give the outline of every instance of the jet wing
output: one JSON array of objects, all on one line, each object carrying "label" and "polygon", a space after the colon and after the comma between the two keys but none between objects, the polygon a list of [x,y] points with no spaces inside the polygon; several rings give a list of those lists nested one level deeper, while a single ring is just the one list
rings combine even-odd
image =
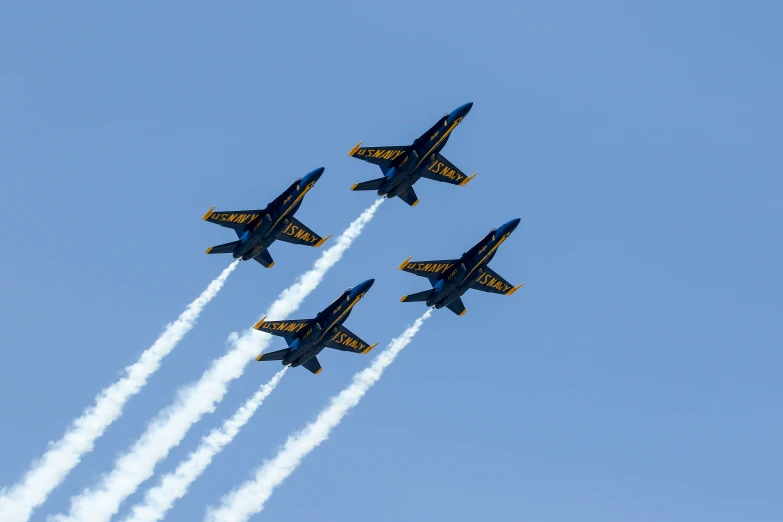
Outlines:
[{"label": "jet wing", "polygon": [[360,147],[361,141],[348,154],[348,155],[379,166],[385,174],[392,162],[408,150],[408,146],[371,147]]},{"label": "jet wing", "polygon": [[433,160],[422,176],[432,180],[463,186],[475,177],[475,173],[469,177],[440,154],[434,154]]},{"label": "jet wing", "polygon": [[300,331],[312,322],[312,319],[277,321],[266,321],[263,317],[253,328],[260,331],[283,337],[287,339],[294,339]]},{"label": "jet wing", "polygon": [[203,220],[236,230],[240,230],[264,212],[263,210],[251,210],[229,211],[224,211],[214,212],[214,205],[202,218]]},{"label": "jet wing", "polygon": [[486,266],[482,267],[484,271],[470,286],[474,289],[490,293],[494,293],[507,295],[511,295],[525,283],[523,283],[516,287],[513,286],[498,274],[488,267]]},{"label": "jet wing", "polygon": [[332,234],[323,238],[314,232],[294,217],[289,218],[290,223],[278,237],[277,239],[294,244],[318,247],[322,245]]},{"label": "jet wing", "polygon": [[344,326],[340,325],[337,332],[325,343],[325,346],[330,348],[356,353],[366,354],[375,347],[378,343],[371,345],[362,340]]},{"label": "jet wing", "polygon": [[459,260],[455,259],[445,260],[423,261],[410,261],[411,257],[409,257],[406,261],[401,264],[398,269],[420,276],[430,279],[438,277],[456,264]]}]

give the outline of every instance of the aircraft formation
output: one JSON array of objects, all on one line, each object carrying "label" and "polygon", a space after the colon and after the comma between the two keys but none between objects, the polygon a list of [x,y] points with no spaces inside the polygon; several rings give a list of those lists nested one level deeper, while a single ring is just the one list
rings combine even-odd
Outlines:
[{"label": "aircraft formation", "polygon": [[[411,207],[420,203],[413,186],[421,177],[464,187],[476,174],[468,176],[444,157],[441,152],[453,131],[471,110],[473,103],[467,103],[440,118],[432,127],[407,146],[361,147],[361,141],[347,154],[380,167],[383,177],[355,184],[351,187],[352,191],[375,191],[386,198],[399,198]],[[215,211],[213,206],[202,219],[233,230],[239,240],[207,248],[207,254],[231,253],[235,259],[253,260],[270,269],[274,263],[268,249],[276,240],[311,247],[320,247],[331,235],[322,237],[295,218],[305,196],[315,185],[325,170],[321,167],[298,179],[262,210]],[[409,257],[398,268],[403,271],[429,279],[431,289],[403,296],[400,302],[425,302],[427,306],[439,309],[445,307],[460,317],[467,312],[461,298],[470,289],[510,296],[525,284],[514,286],[487,266],[500,246],[518,226],[520,219],[516,218],[494,229],[457,259],[414,261]],[[312,319],[273,321],[259,320],[254,329],[285,338],[287,348],[258,355],[257,361],[280,361],[287,366],[303,366],[315,375],[323,371],[317,356],[326,347],[365,355],[379,343],[370,345],[343,326],[352,309],[372,286],[375,279],[370,279],[344,291],[340,296]]]}]

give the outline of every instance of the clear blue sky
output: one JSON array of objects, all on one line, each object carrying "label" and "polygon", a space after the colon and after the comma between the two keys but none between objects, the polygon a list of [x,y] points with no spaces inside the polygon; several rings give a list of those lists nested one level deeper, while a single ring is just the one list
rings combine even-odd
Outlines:
[{"label": "clear blue sky", "polygon": [[[366,398],[275,494],[260,517],[271,520],[418,521],[778,521],[783,519],[782,313],[783,42],[780,3],[672,2],[405,2],[386,3],[144,2],[129,5],[4,3],[0,9],[0,166],[4,220],[0,220],[0,485],[11,485],[100,391],[120,374],[230,261],[230,256],[205,256],[205,247],[233,240],[230,232],[200,220],[207,208],[262,208],[295,178],[321,165],[327,170],[297,215],[320,234],[338,233],[374,199],[373,193],[350,193],[351,184],[379,176],[377,168],[345,156],[352,145],[407,145],[444,113],[470,100],[476,103],[443,152],[448,159],[477,178],[464,188],[422,180],[416,187],[421,202],[415,209],[391,200],[295,316],[310,317],[347,287],[374,276],[376,284],[346,325],[367,340],[386,343],[425,310],[422,305],[398,303],[400,295],[427,288],[425,281],[395,269],[409,255],[425,260],[456,257],[495,226],[518,216],[523,221],[491,265],[511,282],[527,282],[512,298],[469,292],[465,317],[439,311]],[[316,259],[317,250],[276,243],[274,269],[243,263],[194,329],[34,519],[66,509],[68,498],[90,484],[141,434],[145,422],[223,351],[228,332],[251,326],[279,292]],[[170,514],[170,520],[200,520],[206,504],[214,503],[325,405],[369,359],[333,351],[322,356],[323,374],[291,371],[255,417]],[[252,364],[215,413],[199,423],[159,470],[168,471],[277,369],[277,364]]]}]

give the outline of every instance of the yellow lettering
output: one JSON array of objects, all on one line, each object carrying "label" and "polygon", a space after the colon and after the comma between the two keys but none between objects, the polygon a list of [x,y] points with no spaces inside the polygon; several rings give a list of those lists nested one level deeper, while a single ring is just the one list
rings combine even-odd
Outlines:
[{"label": "yellow lettering", "polygon": [[404,150],[398,150],[400,151],[396,151],[393,158],[391,159],[397,159],[400,155],[404,153]]}]

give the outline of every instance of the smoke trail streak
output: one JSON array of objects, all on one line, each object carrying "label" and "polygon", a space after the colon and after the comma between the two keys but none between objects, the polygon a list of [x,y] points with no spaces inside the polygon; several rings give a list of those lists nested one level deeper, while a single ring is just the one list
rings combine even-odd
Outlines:
[{"label": "smoke trail streak", "polygon": [[240,430],[250,419],[263,402],[271,393],[282,378],[288,367],[285,367],[276,374],[240,407],[234,415],[225,421],[221,427],[213,429],[202,441],[198,448],[188,456],[186,460],[180,463],[176,470],[163,476],[157,485],[146,492],[143,502],[133,507],[125,522],[156,522],[162,519],[176,501],[185,495],[189,487],[204,471],[208,467],[215,455],[221,452],[236,436]]},{"label": "smoke trail streak", "polygon": [[81,460],[83,456],[91,451],[97,438],[122,414],[125,403],[142,389],[150,376],[159,368],[162,360],[195,325],[200,314],[207,304],[215,297],[237,265],[237,260],[224,270],[186,309],[174,322],[167,325],[164,331],[151,347],[144,351],[136,363],[125,368],[125,374],[121,379],[104,389],[96,396],[94,405],[85,409],[81,416],[74,420],[61,439],[50,443],[49,448],[39,460],[35,461],[20,482],[0,492],[0,520],[7,522],[23,522],[29,519],[34,509],[44,502],[49,495]]},{"label": "smoke trail streak", "polygon": [[[240,335],[233,331],[229,338],[230,350],[211,364],[198,381],[180,390],[174,403],[160,412],[150,423],[145,432],[124,455],[120,456],[111,472],[104,475],[95,487],[86,489],[77,496],[72,497],[69,515],[60,514],[50,518],[58,522],[74,521],[106,522],[116,514],[122,501],[135,491],[141,483],[151,477],[158,462],[167,456],[169,451],[180,443],[190,428],[205,414],[213,411],[224,396],[231,381],[241,376],[247,364],[270,343],[271,335],[251,329]],[[315,263],[313,268],[299,277],[295,283],[283,291],[270,308],[266,315],[275,319],[283,319],[298,308],[302,302],[319,284],[328,270],[335,265],[372,218],[384,199],[379,199],[348,226],[333,246],[325,251]]]},{"label": "smoke trail streak", "polygon": [[319,414],[317,418],[302,430],[288,438],[284,446],[273,459],[266,462],[256,472],[254,478],[245,482],[224,496],[218,508],[208,508],[205,520],[209,522],[243,522],[262,510],[276,487],[295,471],[303,458],[324,441],[350,410],[357,405],[366,392],[380,379],[384,370],[391,364],[402,349],[409,344],[424,322],[433,312],[429,309],[398,337],[391,342],[388,348],[377,357],[369,367],[355,375],[351,384],[332,399],[329,405]]}]

